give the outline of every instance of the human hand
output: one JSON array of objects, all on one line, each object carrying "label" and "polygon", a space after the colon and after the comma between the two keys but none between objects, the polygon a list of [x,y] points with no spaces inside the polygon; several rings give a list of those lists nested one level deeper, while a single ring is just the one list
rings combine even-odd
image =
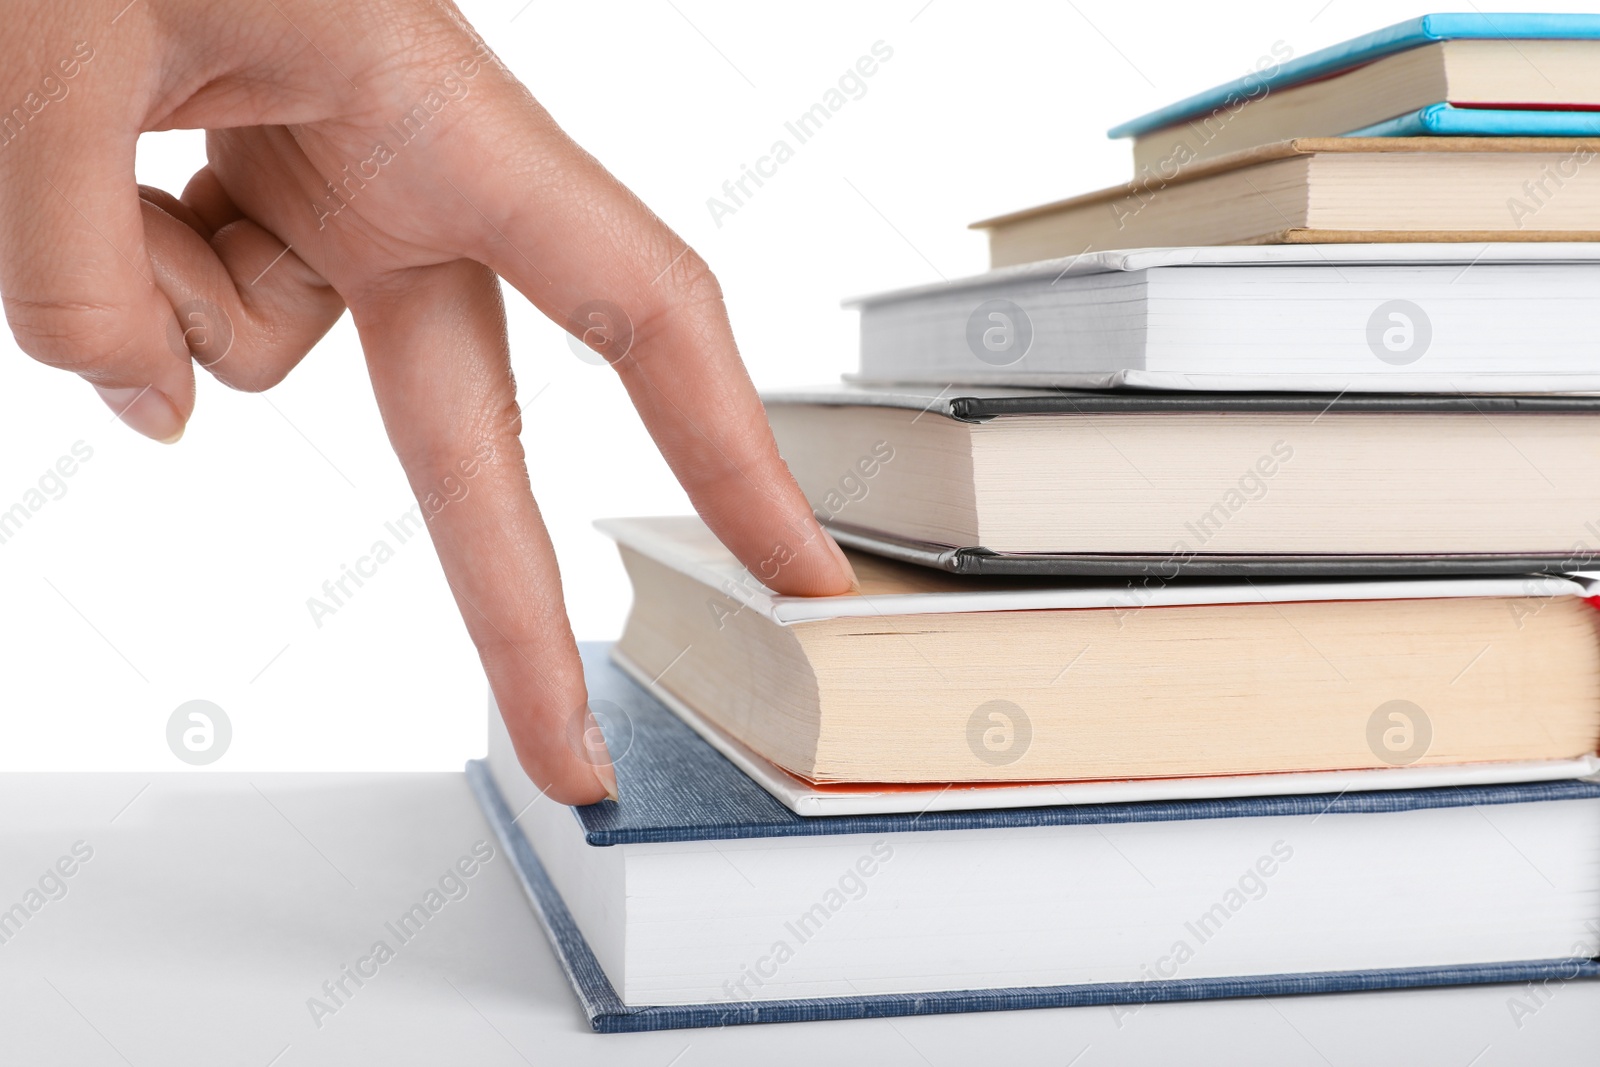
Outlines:
[{"label": "human hand", "polygon": [[[131,428],[160,441],[177,441],[194,407],[194,362],[234,388],[260,391],[279,383],[349,306],[390,440],[420,501],[472,465],[475,492],[429,514],[430,532],[525,769],[557,801],[588,804],[616,789],[609,762],[584,753],[586,693],[551,544],[528,483],[497,274],[559,324],[597,300],[625,317],[583,335],[613,365],[658,446],[709,526],[752,569],[781,546],[787,565],[768,583],[782,593],[816,595],[846,591],[853,576],[783,465],[735,346],[717,282],[700,257],[567,136],[444,0],[13,0],[0,58],[0,136],[0,294],[19,346],[35,359],[82,375]],[[178,198],[133,183],[135,144],[142,131],[206,128],[209,161]]]}]

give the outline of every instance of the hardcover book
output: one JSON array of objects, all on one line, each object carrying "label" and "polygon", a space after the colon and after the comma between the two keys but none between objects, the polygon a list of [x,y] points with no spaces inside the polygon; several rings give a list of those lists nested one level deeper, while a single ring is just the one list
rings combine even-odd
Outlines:
[{"label": "hardcover book", "polygon": [[764,401],[781,453],[821,521],[849,546],[959,574],[1150,577],[1416,575],[1581,570],[1600,564],[1600,515],[1591,473],[1600,463],[1600,397],[1257,393],[1040,390],[911,386],[892,388],[835,388],[765,394]]},{"label": "hardcover book", "polygon": [[[1446,16],[1428,16],[1409,24],[1421,31],[1412,36],[1386,31],[1298,59],[1284,42],[1276,42],[1251,75],[1111,130],[1111,137],[1133,136],[1136,171],[1156,173],[1295,137],[1448,135],[1459,136],[1594,136],[1593,111],[1600,107],[1600,41],[1593,32],[1600,22],[1594,15],[1556,16],[1561,22],[1523,22],[1524,15],[1469,16],[1449,27],[1451,33],[1469,27],[1474,35],[1440,38]],[[1454,113],[1438,126],[1398,121],[1395,116],[1415,117],[1441,107]],[[1507,36],[1489,29],[1492,23],[1513,29]],[[1540,35],[1521,38],[1518,27]],[[1305,71],[1326,70],[1307,80]],[[1578,36],[1555,37],[1557,30]]]},{"label": "hardcover book", "polygon": [[1600,391],[1600,337],[1589,323],[1589,296],[1600,282],[1600,243],[1489,243],[1155,248],[1121,252],[1098,252],[1001,269],[954,281],[861,297],[846,303],[860,309],[861,371],[849,380],[864,384],[973,385],[1058,388],[1353,393],[1532,393]]},{"label": "hardcover book", "polygon": [[1130,183],[974,223],[989,236],[991,265],[1001,267],[1104,250],[1194,245],[1305,243],[1594,241],[1600,238],[1600,173],[1584,165],[1600,151],[1600,139],[1579,137],[1332,137],[1296,138],[1207,160],[1142,172]]},{"label": "hardcover book", "polygon": [[[1083,1005],[1115,1005],[1119,1015],[1158,1001],[1595,977],[1600,968],[1600,784],[1571,781],[1464,788],[820,818],[793,815],[607,662],[605,645],[583,646],[591,701],[615,761],[621,800],[573,810],[544,799],[522,773],[493,708],[489,757],[467,772],[593,1027],[601,1032]],[[1395,884],[1427,907],[1395,907]]]},{"label": "hardcover book", "polygon": [[1111,138],[1136,137],[1141,165],[1173,157],[1172,145],[1182,142],[1199,158],[1292,137],[1335,135],[1438,102],[1526,108],[1577,109],[1600,107],[1600,82],[1595,71],[1595,42],[1600,40],[1600,16],[1590,14],[1470,13],[1427,14],[1300,57],[1279,41],[1248,74],[1110,129]]},{"label": "hardcover book", "polygon": [[[638,673],[788,773],[815,783],[925,783],[1098,781],[1581,759],[1594,754],[1600,729],[1600,619],[1582,583],[1557,577],[1363,581],[1129,582],[961,578],[860,554],[853,558],[861,590],[851,595],[804,599],[773,594],[737,562],[696,517],[608,520],[599,527],[617,540],[636,595],[618,650]],[[1412,726],[1389,734],[1395,713]]]}]

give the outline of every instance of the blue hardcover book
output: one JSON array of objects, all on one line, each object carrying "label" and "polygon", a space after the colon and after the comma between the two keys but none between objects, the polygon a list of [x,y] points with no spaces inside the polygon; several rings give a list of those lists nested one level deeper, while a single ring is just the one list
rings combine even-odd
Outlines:
[{"label": "blue hardcover book", "polygon": [[1553,111],[1464,108],[1445,103],[1436,103],[1409,113],[1346,133],[1349,137],[1392,137],[1437,136],[1471,137],[1490,136],[1538,137],[1600,137],[1600,111]]},{"label": "blue hardcover book", "polygon": [[1353,69],[1413,49],[1445,41],[1479,41],[1512,42],[1533,40],[1600,41],[1600,14],[1540,14],[1475,12],[1427,14],[1303,56],[1267,55],[1256,71],[1119,125],[1109,131],[1110,138],[1137,136],[1204,116],[1221,109]]},{"label": "blue hardcover book", "polygon": [[1078,1005],[1108,1005],[1121,1016],[1156,1001],[1595,977],[1600,969],[1600,784],[1582,780],[1443,789],[805,818],[791,813],[609,662],[607,645],[583,646],[592,709],[613,758],[622,800],[573,810],[544,799],[521,772],[493,705],[489,757],[468,765],[468,776],[596,1030],[602,1032]]}]

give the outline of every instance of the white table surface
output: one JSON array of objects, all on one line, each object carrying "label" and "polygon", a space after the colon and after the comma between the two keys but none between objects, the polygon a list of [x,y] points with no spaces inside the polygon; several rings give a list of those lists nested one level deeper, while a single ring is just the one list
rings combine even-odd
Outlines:
[{"label": "white table surface", "polygon": [[[1535,1013],[1514,1018],[1509,998],[1537,1005],[1526,988],[1501,986],[1146,1006],[1121,1022],[1105,1007],[613,1035],[591,1033],[501,851],[471,881],[469,895],[446,906],[333,1015],[314,1022],[306,1001],[381,938],[396,944],[383,925],[419,899],[457,858],[492,835],[460,775],[195,775],[14,775],[0,778],[0,909],[10,908],[78,840],[94,850],[59,898],[46,904],[0,948],[0,1065],[297,1067],[313,1064],[605,1064],[683,1067],[711,1064],[878,1065],[1192,1063],[1473,1065],[1593,1063],[1600,1053],[1600,981],[1550,985]],[[1426,901],[1396,900],[1397,909],[1426,908]]]}]

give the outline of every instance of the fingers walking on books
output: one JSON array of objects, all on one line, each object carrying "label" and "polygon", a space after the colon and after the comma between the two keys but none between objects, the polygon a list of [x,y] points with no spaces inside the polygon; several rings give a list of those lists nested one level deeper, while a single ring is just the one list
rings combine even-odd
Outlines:
[{"label": "fingers walking on books", "polygon": [[837,594],[850,590],[855,578],[846,558],[821,527],[778,453],[760,401],[739,356],[718,282],[704,260],[586,152],[568,138],[536,102],[522,94],[505,141],[516,149],[496,167],[464,167],[454,178],[455,191],[483,216],[477,257],[491,266],[545,313],[599,353],[616,370],[661,452],[711,529],[757,576],[779,592],[803,595]]},{"label": "fingers walking on books", "polygon": [[[149,0],[108,15],[117,46],[75,43],[71,31],[42,43],[72,100],[27,118],[26,133],[0,136],[0,287],[18,343],[35,358],[85,376],[129,426],[157,440],[176,441],[193,413],[196,362],[235,388],[264,389],[282,379],[349,304],[359,330],[385,421],[528,771],[563,802],[591,802],[616,789],[586,707],[581,668],[562,605],[559,575],[525,470],[496,272],[615,366],[661,451],[713,531],[770,587],[791,594],[845,593],[855,581],[846,558],[819,526],[779,454],[735,345],[718,284],[702,259],[561,130],[456,11],[424,0],[385,0],[355,22],[348,5],[282,0],[262,7]],[[130,182],[142,131],[206,128],[208,161],[180,198]],[[41,25],[88,25],[103,14],[91,0],[61,0]]]},{"label": "fingers walking on books", "polygon": [[351,304],[385,426],[418,501],[416,529],[427,527],[525,770],[555,800],[576,805],[616,795],[615,777],[602,741],[593,735],[586,713],[586,691],[577,649],[566,615],[554,550],[529,485],[499,286],[486,267],[464,260],[415,270]]}]

